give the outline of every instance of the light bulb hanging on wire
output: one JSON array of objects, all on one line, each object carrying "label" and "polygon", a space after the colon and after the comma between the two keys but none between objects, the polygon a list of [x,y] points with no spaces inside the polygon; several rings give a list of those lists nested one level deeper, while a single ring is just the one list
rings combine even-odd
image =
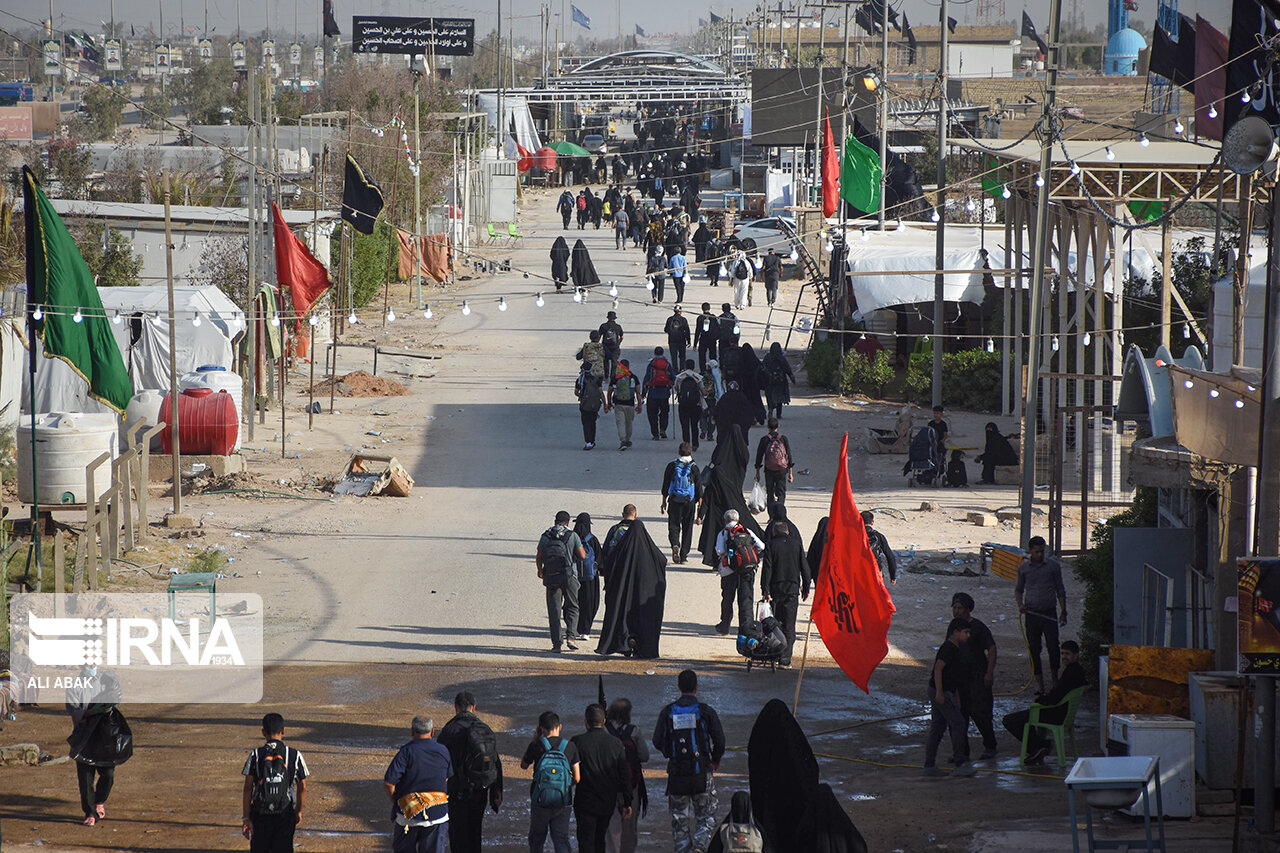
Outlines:
[{"label": "light bulb hanging on wire", "polygon": [[535,305],[539,308],[544,307],[545,301],[542,293],[538,291],[535,301]]},{"label": "light bulb hanging on wire", "polygon": [[387,322],[395,322],[396,316],[393,309],[389,308],[386,315]]},{"label": "light bulb hanging on wire", "polygon": [[317,315],[311,314],[308,319],[309,325],[313,327],[317,327],[319,323],[319,319]]},{"label": "light bulb hanging on wire", "polygon": [[80,308],[78,306],[72,318],[74,322],[78,324],[83,322],[83,315]]},{"label": "light bulb hanging on wire", "polygon": [[994,342],[992,338],[988,338],[986,344],[986,350],[989,354],[994,352]]},{"label": "light bulb hanging on wire", "polygon": [[462,316],[470,316],[471,312],[468,302],[464,300],[461,310]]},{"label": "light bulb hanging on wire", "polygon": [[1191,337],[1191,333],[1189,324],[1184,323],[1182,330],[1182,336],[1184,339],[1188,339]]},{"label": "light bulb hanging on wire", "polygon": [[1148,147],[1150,145],[1150,141],[1144,131],[1141,135],[1139,142],[1140,146],[1144,148]]},{"label": "light bulb hanging on wire", "polygon": [[277,311],[272,317],[270,322],[272,326],[278,328],[281,324],[281,316]]},{"label": "light bulb hanging on wire", "polygon": [[1056,353],[1059,349],[1059,340],[1056,335],[1051,338],[1051,350]]},{"label": "light bulb hanging on wire", "polygon": [[196,312],[193,318],[192,323],[193,327],[199,327],[203,324],[200,316],[198,312]]},{"label": "light bulb hanging on wire", "polygon": [[428,304],[424,308],[423,315],[424,319],[429,320],[433,318],[433,314],[432,310]]},{"label": "light bulb hanging on wire", "polygon": [[615,297],[618,296],[618,289],[615,281],[610,281],[610,287],[608,292],[611,297]]},{"label": "light bulb hanging on wire", "polygon": [[1091,345],[1092,339],[1091,335],[1087,330],[1083,336],[1082,342],[1083,346],[1087,347]]},{"label": "light bulb hanging on wire", "polygon": [[581,303],[583,299],[582,293],[580,288],[575,288],[572,299],[576,303]]},{"label": "light bulb hanging on wire", "polygon": [[1212,119],[1217,118],[1218,114],[1215,104],[1211,104],[1207,114],[1208,118]]},{"label": "light bulb hanging on wire", "polygon": [[1115,161],[1115,155],[1111,148],[1108,145],[1105,150],[1105,156],[1108,161]]},{"label": "light bulb hanging on wire", "polygon": [[116,310],[112,318],[112,323],[116,325],[121,325],[123,321],[123,318],[120,312]]},{"label": "light bulb hanging on wire", "polygon": [[36,305],[32,313],[32,319],[36,321],[40,321],[43,317],[43,313],[42,306]]},{"label": "light bulb hanging on wire", "polygon": [[504,297],[499,297],[498,308],[500,312],[505,312],[508,307]]},{"label": "light bulb hanging on wire", "polygon": [[153,325],[157,327],[161,326],[163,321],[158,312],[152,316],[151,321]]}]

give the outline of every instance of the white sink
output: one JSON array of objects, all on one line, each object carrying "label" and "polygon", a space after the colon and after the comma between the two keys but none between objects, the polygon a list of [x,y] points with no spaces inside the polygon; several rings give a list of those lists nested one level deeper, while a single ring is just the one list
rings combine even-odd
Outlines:
[{"label": "white sink", "polygon": [[1158,758],[1154,756],[1120,756],[1116,757],[1086,757],[1078,759],[1065,780],[1067,787],[1078,789],[1085,802],[1092,807],[1117,809],[1126,808],[1134,804],[1154,775],[1158,766]]}]

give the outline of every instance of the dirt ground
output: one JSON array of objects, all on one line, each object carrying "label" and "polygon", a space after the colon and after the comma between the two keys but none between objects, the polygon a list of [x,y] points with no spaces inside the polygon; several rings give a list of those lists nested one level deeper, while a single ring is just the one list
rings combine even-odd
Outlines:
[{"label": "dirt ground", "polygon": [[[642,663],[581,653],[553,657],[547,653],[546,617],[529,556],[552,508],[589,506],[601,533],[624,501],[635,501],[654,538],[665,543],[655,480],[675,449],[673,442],[649,442],[638,418],[636,447],[623,455],[611,449],[612,418],[601,420],[601,448],[584,454],[571,391],[574,352],[610,303],[593,299],[586,309],[549,301],[545,314],[514,298],[500,321],[478,310],[465,320],[438,307],[434,322],[406,310],[392,328],[362,322],[343,341],[436,352],[430,373],[418,361],[381,356],[408,396],[346,398],[308,423],[305,364],[291,375],[284,429],[275,409],[244,442],[248,474],[189,482],[183,509],[201,522],[195,532],[157,537],[115,567],[109,588],[160,591],[168,571],[211,547],[229,558],[218,588],[264,595],[269,669],[258,705],[127,705],[139,749],[119,773],[106,821],[92,830],[79,825],[74,769],[68,763],[0,769],[0,835],[4,852],[245,850],[239,831],[240,768],[268,709],[285,714],[290,741],[306,753],[313,776],[298,848],[307,852],[386,850],[389,813],[380,778],[414,714],[426,709],[443,725],[458,689],[472,689],[499,736],[509,781],[507,803],[485,823],[490,850],[527,850],[528,801],[518,763],[540,710],[557,708],[573,733],[603,674],[607,697],[631,697],[642,730],[674,692],[675,673],[690,665],[702,674],[702,697],[721,710],[731,748],[718,783],[725,809],[731,791],[747,786],[745,746],[755,715],[769,698],[793,702],[800,670],[747,673],[730,640],[713,633],[718,581],[701,565],[670,566],[661,661]],[[1017,741],[1001,733],[999,757],[970,780],[921,778],[927,672],[958,589],[973,595],[1000,648],[996,717],[1030,703],[1029,669],[1010,582],[977,572],[982,542],[1016,543],[1016,524],[975,527],[966,515],[1017,506],[1013,488],[907,489],[900,472],[903,456],[856,456],[849,471],[860,507],[872,510],[901,561],[890,650],[864,695],[834,665],[814,633],[797,712],[831,784],[874,852],[1070,850],[1065,789],[1054,765],[1028,771],[1017,766]],[[891,426],[900,403],[839,399],[800,385],[783,421],[800,467],[787,506],[806,538],[827,508],[842,432],[855,444],[869,426]],[[530,247],[492,252],[514,258],[516,273],[463,281],[432,302],[467,294],[474,304],[532,285],[520,280],[520,266],[541,270],[553,228],[552,197],[533,192],[520,222]],[[354,451],[397,455],[419,484],[408,498],[335,498],[328,490]],[[0,744],[33,742],[54,756],[64,755],[69,723],[61,707],[41,705],[4,724]],[[635,358],[660,341],[665,309],[651,310],[641,286],[629,280],[623,317]],[[641,823],[641,851],[669,850],[670,832],[658,761],[650,763],[651,811]],[[1221,851],[1231,829],[1220,820],[1174,824],[1172,850]],[[633,279],[639,253],[614,252],[609,232],[576,232],[590,244],[603,278]],[[948,412],[955,444],[977,445],[988,415]],[[1096,694],[1079,717],[1078,742],[1083,754],[1098,752]],[[1069,637],[1078,630],[1082,590],[1068,569]],[[338,374],[371,369],[371,354],[343,348]],[[722,297],[695,278],[690,301]],[[787,318],[799,287],[785,282],[781,296]],[[1068,514],[1066,539],[1079,538],[1081,518]],[[1129,821],[1109,818],[1114,833],[1134,833]],[[404,286],[391,290],[397,306],[412,299]],[[158,495],[151,503],[154,523],[168,504]],[[796,361],[807,343],[802,337],[787,344]],[[757,305],[743,314],[764,321],[766,309]],[[1008,433],[1016,420],[995,418]]]}]

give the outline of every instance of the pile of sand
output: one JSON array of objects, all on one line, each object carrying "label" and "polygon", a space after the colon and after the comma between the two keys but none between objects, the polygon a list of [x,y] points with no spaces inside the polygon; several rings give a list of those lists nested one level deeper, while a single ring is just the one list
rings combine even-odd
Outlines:
[{"label": "pile of sand", "polygon": [[404,396],[410,393],[405,386],[393,380],[375,376],[365,371],[355,371],[333,379],[327,379],[314,385],[312,390],[317,397],[329,395],[331,383],[336,382],[336,395],[342,397],[361,397]]}]

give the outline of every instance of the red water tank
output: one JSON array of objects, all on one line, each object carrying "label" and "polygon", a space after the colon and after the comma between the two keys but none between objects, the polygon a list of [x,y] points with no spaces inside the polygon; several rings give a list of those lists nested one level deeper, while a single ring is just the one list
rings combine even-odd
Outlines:
[{"label": "red water tank", "polygon": [[536,151],[534,155],[534,166],[539,169],[547,171],[553,171],[556,167],[557,154],[553,148],[543,146]]},{"label": "red water tank", "polygon": [[[230,455],[234,449],[239,427],[234,401],[228,391],[202,387],[184,389],[178,396],[178,416],[181,453],[196,455]],[[160,408],[159,420],[167,424],[161,435],[163,453],[172,453],[172,434],[170,425],[171,395],[166,394]]]}]

